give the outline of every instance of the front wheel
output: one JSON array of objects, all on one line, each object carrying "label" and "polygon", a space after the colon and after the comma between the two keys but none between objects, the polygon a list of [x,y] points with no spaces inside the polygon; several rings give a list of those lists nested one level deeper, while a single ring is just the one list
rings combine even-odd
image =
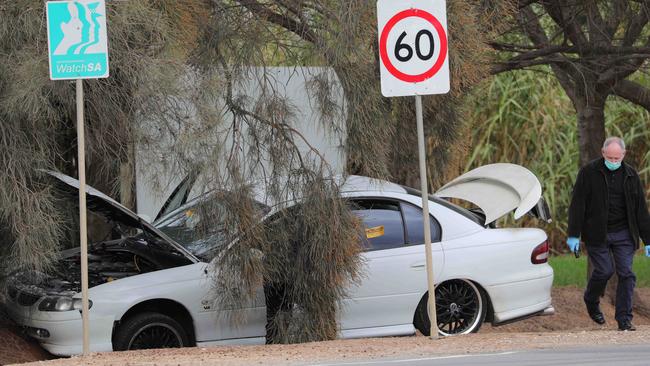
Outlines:
[{"label": "front wheel", "polygon": [[190,342],[187,333],[180,323],[168,316],[163,314],[152,312],[145,312],[130,317],[121,324],[116,332],[113,340],[114,350],[127,350],[161,348],[169,348],[188,347]]},{"label": "front wheel", "polygon": [[[485,318],[487,310],[485,294],[471,281],[461,279],[457,279],[444,282],[438,285],[435,290],[436,296],[436,311],[439,334],[445,336],[477,332],[480,328]],[[428,308],[428,293],[423,296],[418,305],[414,317],[414,325],[420,332],[426,336],[430,336],[430,320]]]}]

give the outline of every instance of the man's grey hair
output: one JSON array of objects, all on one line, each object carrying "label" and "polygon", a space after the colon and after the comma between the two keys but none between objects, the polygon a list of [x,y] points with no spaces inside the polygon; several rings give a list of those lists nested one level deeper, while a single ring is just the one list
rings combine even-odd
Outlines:
[{"label": "man's grey hair", "polygon": [[602,148],[603,149],[607,148],[611,143],[616,143],[625,151],[626,148],[623,139],[622,139],[618,137],[608,137],[604,142]]}]

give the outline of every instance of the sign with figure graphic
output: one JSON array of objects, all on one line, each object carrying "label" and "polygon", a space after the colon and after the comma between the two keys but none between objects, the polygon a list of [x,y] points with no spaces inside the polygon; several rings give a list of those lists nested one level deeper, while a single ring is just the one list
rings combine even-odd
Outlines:
[{"label": "sign with figure graphic", "polygon": [[47,1],[46,6],[50,72],[50,79],[55,80],[99,78],[105,78],[109,76],[105,0],[76,0],[74,1]]}]

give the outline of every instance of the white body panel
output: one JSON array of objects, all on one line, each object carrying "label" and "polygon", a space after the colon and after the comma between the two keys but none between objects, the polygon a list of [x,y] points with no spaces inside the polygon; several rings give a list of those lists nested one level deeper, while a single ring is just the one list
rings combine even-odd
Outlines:
[{"label": "white body panel", "polygon": [[[500,322],[538,313],[550,306],[553,272],[548,263],[532,265],[530,257],[534,248],[546,240],[546,233],[537,229],[488,229],[457,212],[433,201],[429,201],[430,212],[439,223],[442,230],[441,241],[433,244],[434,274],[436,284],[452,279],[469,279],[485,291],[494,311],[494,320]],[[90,310],[90,351],[112,351],[111,339],[115,322],[120,320],[128,310],[145,301],[161,299],[171,300],[183,306],[191,314],[197,345],[263,343],[265,332],[265,312],[263,294],[245,309],[215,309],[211,304],[211,283],[206,271],[208,263],[196,263],[185,266],[138,275],[102,284],[91,289],[89,295],[94,304]],[[342,301],[340,316],[340,336],[347,338],[414,334],[413,317],[418,303],[427,290],[424,245],[412,245],[393,249],[371,251],[363,254],[366,261],[365,276],[360,285],[350,288],[350,296]],[[38,302],[29,308],[10,301],[8,307],[11,315],[21,325],[49,330],[50,337],[39,340],[50,353],[65,355],[81,353],[81,318],[78,311],[56,312],[43,312],[38,310]],[[421,207],[421,198],[408,193],[399,186],[391,185],[371,190],[351,190],[344,194],[349,198],[387,198],[411,203]],[[228,319],[234,312],[242,312],[246,320],[241,327],[233,327]]]}]

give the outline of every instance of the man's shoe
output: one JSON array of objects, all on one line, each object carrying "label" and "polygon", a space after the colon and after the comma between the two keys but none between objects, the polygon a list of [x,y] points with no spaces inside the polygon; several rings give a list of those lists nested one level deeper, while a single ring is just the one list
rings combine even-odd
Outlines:
[{"label": "man's shoe", "polygon": [[636,329],[636,327],[629,321],[618,322],[618,327],[619,331],[635,331]]},{"label": "man's shoe", "polygon": [[594,307],[588,306],[587,308],[590,318],[595,322],[600,325],[605,324],[605,318],[598,305]]}]

